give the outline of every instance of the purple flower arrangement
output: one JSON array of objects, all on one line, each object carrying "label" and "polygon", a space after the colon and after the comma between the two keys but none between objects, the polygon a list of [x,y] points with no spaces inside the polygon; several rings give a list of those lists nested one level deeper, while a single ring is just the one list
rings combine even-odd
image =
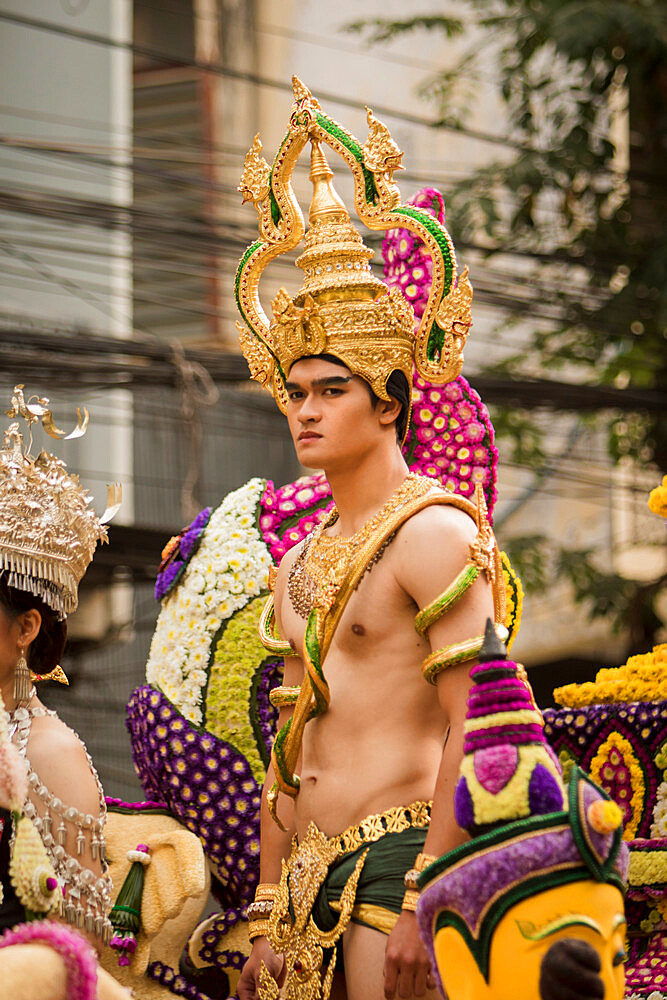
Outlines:
[{"label": "purple flower arrangement", "polygon": [[205,507],[196,517],[191,524],[178,535],[171,538],[163,550],[155,587],[155,599],[160,602],[176,585],[183,573],[190,559],[197,549],[212,513],[212,507]]}]

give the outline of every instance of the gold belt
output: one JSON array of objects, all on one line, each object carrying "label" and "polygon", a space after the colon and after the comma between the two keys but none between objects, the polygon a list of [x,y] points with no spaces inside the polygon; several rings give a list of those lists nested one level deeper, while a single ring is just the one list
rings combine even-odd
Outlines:
[{"label": "gold belt", "polygon": [[383,812],[366,817],[359,823],[349,827],[341,833],[328,838],[328,843],[341,854],[351,853],[367,843],[371,843],[390,833],[400,833],[410,828],[423,828],[430,824],[432,801],[417,801],[405,806],[392,807]]}]

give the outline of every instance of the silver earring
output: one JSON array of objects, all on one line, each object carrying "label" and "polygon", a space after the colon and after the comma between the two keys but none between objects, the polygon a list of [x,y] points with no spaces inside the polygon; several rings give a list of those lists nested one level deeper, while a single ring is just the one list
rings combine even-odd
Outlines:
[{"label": "silver earring", "polygon": [[25,651],[23,647],[19,647],[19,657],[16,665],[14,677],[14,698],[17,703],[26,702],[30,699],[30,673],[25,655]]}]

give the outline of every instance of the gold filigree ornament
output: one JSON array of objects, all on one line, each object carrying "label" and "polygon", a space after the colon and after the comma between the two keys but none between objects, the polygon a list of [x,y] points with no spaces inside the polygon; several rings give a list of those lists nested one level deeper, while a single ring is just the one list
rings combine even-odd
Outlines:
[{"label": "gold filigree ornament", "polygon": [[98,540],[107,541],[106,525],[120,508],[121,488],[119,484],[108,485],[107,508],[100,519],[90,507],[91,499],[75,475],[70,475],[61,459],[43,450],[34,459],[30,452],[32,444],[32,426],[38,419],[51,437],[69,440],[84,435],[88,422],[88,412],[77,410],[77,425],[69,435],[56,426],[46,398],[31,397],[25,401],[22,384],[14,388],[11,407],[7,412],[10,417],[20,416],[27,421],[30,432],[30,444],[25,452],[18,422],[12,422],[5,432],[0,457],[0,571],[6,571],[8,585],[34,594],[63,617],[75,610],[78,603],[78,585],[92,557]]},{"label": "gold filigree ornament", "polygon": [[[387,400],[386,383],[393,370],[403,371],[411,388],[414,367],[428,381],[441,385],[459,376],[463,361],[463,349],[471,323],[472,289],[465,270],[458,282],[455,252],[447,230],[425,210],[403,205],[393,174],[402,168],[402,154],[386,126],[367,109],[368,137],[363,145],[345,129],[327,116],[303,82],[293,77],[294,101],[287,132],[271,167],[260,155],[261,145],[258,135],[246,157],[240,187],[244,201],[252,201],[259,215],[259,239],[245,250],[236,274],[236,299],[243,323],[239,325],[241,349],[248,362],[252,378],[270,390],[284,413],[288,402],[284,386],[291,366],[300,358],[330,352],[368,382],[378,397]],[[339,155],[352,172],[354,183],[354,207],[361,222],[371,230],[408,229],[423,245],[433,261],[433,277],[428,301],[416,332],[413,309],[397,288],[390,289],[370,271],[371,254],[351,220],[349,211],[333,187],[333,173],[324,155],[323,145]],[[304,274],[302,287],[293,297],[283,288],[273,301],[273,320],[266,316],[259,298],[259,282],[264,269],[279,255],[294,250],[305,236],[303,213],[292,189],[292,176],[297,159],[309,141],[311,145],[311,179],[313,190],[304,250],[295,262]]]},{"label": "gold filigree ornament", "polygon": [[[344,887],[337,905],[340,909],[337,922],[331,930],[323,931],[315,923],[311,915],[317,895],[327,876],[330,866],[344,853],[311,822],[302,842],[297,844],[295,837],[290,858],[282,863],[281,877],[268,925],[268,940],[274,952],[284,955],[286,974],[280,995],[286,1000],[327,1000],[330,993],[336,961],[335,946],[350,923],[358,884],[368,850],[362,853]],[[274,1000],[275,983],[267,972],[260,979],[259,1000]],[[323,967],[326,950],[333,950],[325,971]]]}]

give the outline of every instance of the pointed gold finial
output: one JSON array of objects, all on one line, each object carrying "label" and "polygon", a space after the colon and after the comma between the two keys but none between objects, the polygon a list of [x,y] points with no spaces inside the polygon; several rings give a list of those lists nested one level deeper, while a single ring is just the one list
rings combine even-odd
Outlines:
[{"label": "pointed gold finial", "polygon": [[312,226],[318,221],[349,221],[350,217],[344,203],[333,187],[332,183],[334,174],[323,153],[319,142],[312,141],[310,179],[313,185],[313,193],[309,213],[309,221]]},{"label": "pointed gold finial", "polygon": [[321,110],[320,104],[310,91],[296,75],[292,75],[292,81],[293,91],[295,104],[307,103],[310,107],[317,110]]}]

